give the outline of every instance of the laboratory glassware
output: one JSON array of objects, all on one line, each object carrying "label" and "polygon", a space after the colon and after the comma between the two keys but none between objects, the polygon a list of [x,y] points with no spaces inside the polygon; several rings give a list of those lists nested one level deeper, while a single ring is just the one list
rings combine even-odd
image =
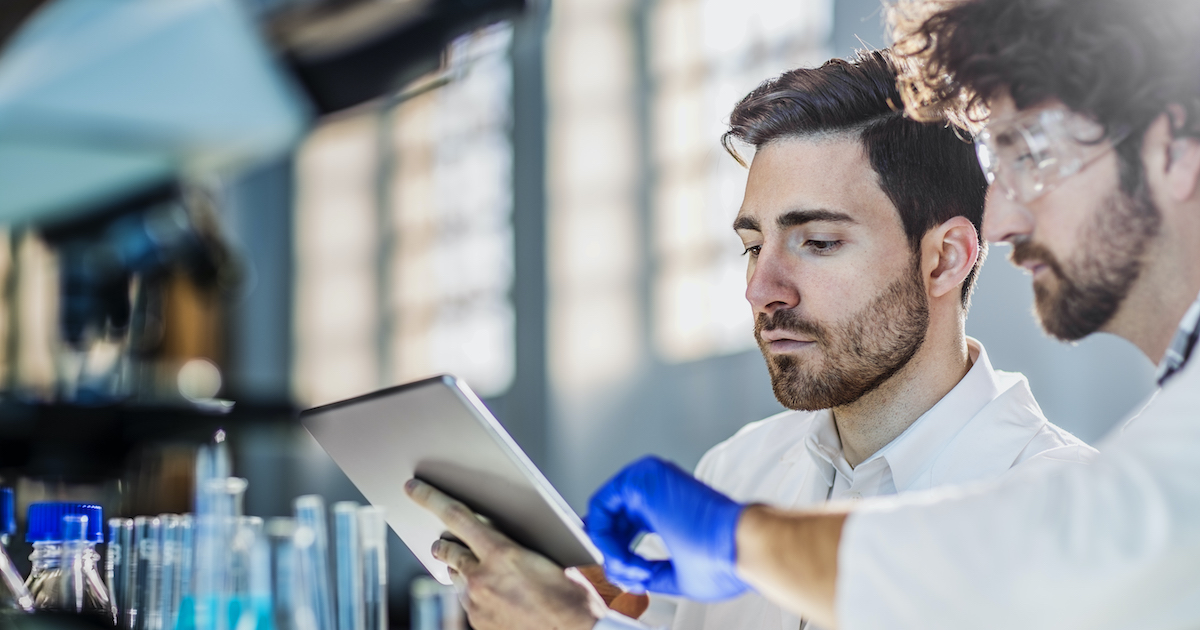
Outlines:
[{"label": "laboratory glassware", "polygon": [[300,526],[294,518],[274,518],[267,522],[266,530],[270,541],[271,561],[272,618],[275,630],[315,630],[317,623],[311,602],[307,598],[309,590],[301,573],[298,557],[297,547],[311,545],[314,537],[311,529],[306,526]]},{"label": "laboratory glassware", "polygon": [[157,588],[158,602],[156,607],[161,621],[157,626],[163,630],[174,630],[179,602],[181,544],[179,531],[182,519],[178,514],[160,514],[158,518],[161,524],[158,534],[157,545],[161,563],[160,582]]},{"label": "laboratory glassware", "polygon": [[149,518],[145,516],[138,516],[133,519],[131,550],[129,555],[128,592],[124,616],[124,627],[134,630],[144,630],[147,622],[147,592],[149,588],[149,551],[146,547],[146,539],[150,534],[149,529],[150,525]]},{"label": "laboratory glassware", "polygon": [[32,570],[26,582],[36,609],[67,611],[95,615],[111,624],[115,623],[115,613],[98,567],[101,558],[94,548],[96,543],[102,542],[102,511],[99,505],[47,502],[30,504],[27,520],[27,541],[33,543],[34,550],[31,556]]},{"label": "laboratory glassware", "polygon": [[0,612],[9,612],[13,611],[28,612],[33,611],[33,600],[20,574],[14,565],[7,549],[10,538],[16,529],[15,511],[12,488],[0,488]]},{"label": "laboratory glassware", "polygon": [[12,488],[4,487],[0,489],[0,546],[8,548],[12,535],[16,532],[17,527],[15,513],[14,496]]},{"label": "laboratory glassware", "polygon": [[201,485],[196,500],[197,512],[194,518],[195,533],[194,581],[189,594],[184,597],[179,614],[180,626],[200,630],[230,630],[231,583],[229,550],[235,534],[237,519],[242,516],[242,503],[247,484],[245,479],[233,477],[208,479]]},{"label": "laboratory glassware", "polygon": [[195,557],[195,521],[192,514],[184,514],[180,516],[177,535],[180,553],[179,558],[178,585],[173,605],[176,627],[178,627],[184,600],[193,594],[194,581]]},{"label": "laboratory glassware", "polygon": [[337,617],[337,630],[364,630],[365,618],[363,591],[363,563],[358,511],[359,504],[352,501],[344,501],[333,504],[335,562],[337,591],[336,595]]},{"label": "laboratory glassware", "polygon": [[[163,630],[163,617],[161,605],[161,589],[163,584],[162,565],[162,548],[161,543],[163,523],[160,517],[136,517],[135,522],[135,531],[139,531],[143,534],[138,542],[139,562],[138,568],[139,576],[139,590],[138,599],[140,606],[139,615],[141,619],[137,630]],[[143,523],[143,527],[138,526],[139,521]]]},{"label": "laboratory glassware", "polygon": [[411,630],[467,630],[465,614],[458,600],[454,588],[440,583],[429,577],[422,576],[413,580],[410,590],[411,598]]},{"label": "laboratory glassware", "polygon": [[380,507],[368,505],[359,508],[359,531],[362,553],[364,617],[365,630],[388,630],[387,605],[387,559],[385,510]]},{"label": "laboratory glassware", "polygon": [[255,516],[241,516],[236,518],[234,532],[229,551],[230,567],[229,573],[230,589],[228,608],[229,627],[238,629],[271,628],[271,587],[269,546],[265,538],[263,519]]},{"label": "laboratory glassware", "polygon": [[298,536],[296,546],[297,562],[303,582],[308,590],[307,596],[312,605],[317,625],[317,630],[335,630],[328,560],[328,532],[324,499],[317,495],[303,495],[294,500],[295,515],[298,525],[308,528],[309,534],[302,541]]},{"label": "laboratory glassware", "polygon": [[132,551],[133,529],[134,524],[132,519],[115,517],[108,520],[108,541],[106,551],[106,564],[105,579],[116,618],[118,627],[125,628],[130,627],[126,618],[126,612],[129,606],[130,589],[129,584],[130,571],[129,566],[133,558]]}]

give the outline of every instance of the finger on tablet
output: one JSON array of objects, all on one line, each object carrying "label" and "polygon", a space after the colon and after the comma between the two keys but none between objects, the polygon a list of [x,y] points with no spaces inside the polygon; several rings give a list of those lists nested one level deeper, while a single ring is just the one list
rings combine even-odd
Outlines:
[{"label": "finger on tablet", "polygon": [[435,542],[431,550],[435,558],[446,563],[452,573],[469,574],[478,566],[479,560],[470,549],[454,542],[442,539]]},{"label": "finger on tablet", "polygon": [[451,568],[448,572],[452,585],[454,588],[457,598],[464,608],[467,608],[467,604],[469,597],[466,580],[459,572]]},{"label": "finger on tablet", "polygon": [[450,533],[461,541],[480,558],[484,558],[499,546],[507,543],[508,539],[493,528],[481,521],[479,516],[464,504],[450,497],[429,484],[414,478],[405,483],[405,490],[414,501],[437,516],[446,526]]}]

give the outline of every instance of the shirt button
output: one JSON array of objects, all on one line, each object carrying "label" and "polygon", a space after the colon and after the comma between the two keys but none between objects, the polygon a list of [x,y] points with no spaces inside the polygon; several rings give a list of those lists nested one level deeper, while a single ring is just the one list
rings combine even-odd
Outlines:
[{"label": "shirt button", "polygon": [[848,495],[848,498],[852,500],[860,500],[863,498],[861,494],[857,492],[853,492]]}]

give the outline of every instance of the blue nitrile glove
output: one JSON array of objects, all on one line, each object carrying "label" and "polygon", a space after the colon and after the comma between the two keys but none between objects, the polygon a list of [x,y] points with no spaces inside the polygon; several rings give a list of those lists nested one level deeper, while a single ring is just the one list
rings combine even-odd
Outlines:
[{"label": "blue nitrile glove", "polygon": [[[676,465],[655,457],[645,457],[622,470],[592,496],[586,521],[587,531],[605,557],[605,570],[611,581],[635,593],[649,591],[682,596],[699,601],[715,601],[730,598],[746,591],[748,587],[736,574],[736,526],[744,506],[700,482]],[[641,533],[658,533],[672,556],[670,560],[648,560],[634,553],[629,547]]]}]

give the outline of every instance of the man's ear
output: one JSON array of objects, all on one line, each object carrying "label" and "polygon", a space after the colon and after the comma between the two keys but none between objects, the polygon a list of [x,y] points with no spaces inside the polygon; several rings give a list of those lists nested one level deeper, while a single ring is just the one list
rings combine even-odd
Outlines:
[{"label": "man's ear", "polygon": [[957,216],[928,231],[922,241],[922,268],[928,293],[931,298],[939,298],[951,292],[957,297],[961,292],[961,285],[973,269],[980,255],[980,247],[977,230],[970,220],[962,216]]},{"label": "man's ear", "polygon": [[1158,170],[1165,186],[1164,192],[1175,202],[1183,202],[1195,197],[1200,189],[1200,139],[1177,134],[1175,130],[1188,124],[1187,113],[1180,105],[1170,105],[1165,113],[1153,122],[1147,131],[1144,142],[1145,150],[1150,155],[1142,155],[1148,170]]}]

